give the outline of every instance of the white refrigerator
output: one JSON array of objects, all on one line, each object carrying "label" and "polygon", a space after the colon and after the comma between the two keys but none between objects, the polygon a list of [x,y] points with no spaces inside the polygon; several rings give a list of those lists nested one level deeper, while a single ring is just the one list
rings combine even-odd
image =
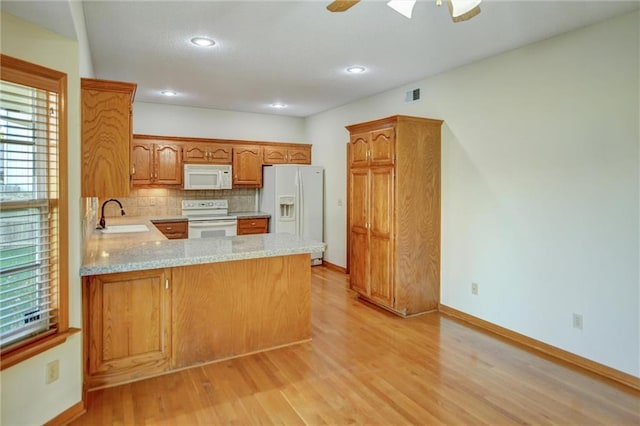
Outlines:
[{"label": "white refrigerator", "polygon": [[[259,195],[260,211],[270,213],[269,228],[269,233],[290,233],[304,238],[323,242],[323,211],[324,189],[324,172],[321,166],[295,165],[274,165],[263,167],[263,186]],[[323,252],[311,253],[311,265],[318,265],[322,263]]]}]

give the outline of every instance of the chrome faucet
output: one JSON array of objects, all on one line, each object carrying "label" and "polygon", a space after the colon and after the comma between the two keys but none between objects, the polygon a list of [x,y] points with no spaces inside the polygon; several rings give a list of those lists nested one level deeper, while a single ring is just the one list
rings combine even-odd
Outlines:
[{"label": "chrome faucet", "polygon": [[119,206],[121,210],[121,215],[124,216],[125,212],[121,203],[116,199],[107,199],[102,205],[101,208],[101,216],[99,222],[99,224],[96,229],[105,229],[106,227],[106,223],[104,215],[104,209],[106,204],[110,202],[116,202]]}]

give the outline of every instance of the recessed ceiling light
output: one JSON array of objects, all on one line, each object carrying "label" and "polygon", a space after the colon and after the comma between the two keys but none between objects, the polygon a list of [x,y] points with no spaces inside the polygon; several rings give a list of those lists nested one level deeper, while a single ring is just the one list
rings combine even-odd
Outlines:
[{"label": "recessed ceiling light", "polygon": [[286,108],[287,106],[286,104],[278,102],[274,103],[273,102],[270,106],[273,108],[279,109]]},{"label": "recessed ceiling light", "polygon": [[204,37],[195,37],[190,39],[191,43],[197,46],[203,47],[207,47],[215,45],[215,41],[211,39]]},{"label": "recessed ceiling light", "polygon": [[172,90],[164,90],[160,92],[162,95],[170,97],[175,96],[177,96],[177,92],[176,92]]},{"label": "recessed ceiling light", "polygon": [[346,71],[353,74],[357,74],[364,73],[366,70],[366,68],[362,66],[351,66],[346,69]]}]

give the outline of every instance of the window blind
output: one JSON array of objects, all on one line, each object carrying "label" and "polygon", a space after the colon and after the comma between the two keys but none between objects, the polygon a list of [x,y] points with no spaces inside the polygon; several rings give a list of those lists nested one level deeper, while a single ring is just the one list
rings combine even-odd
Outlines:
[{"label": "window blind", "polygon": [[54,333],[58,326],[58,210],[57,202],[58,172],[58,111],[58,93],[1,80],[0,85],[0,347],[3,349],[16,343],[27,341],[34,336],[41,337],[43,333]]}]

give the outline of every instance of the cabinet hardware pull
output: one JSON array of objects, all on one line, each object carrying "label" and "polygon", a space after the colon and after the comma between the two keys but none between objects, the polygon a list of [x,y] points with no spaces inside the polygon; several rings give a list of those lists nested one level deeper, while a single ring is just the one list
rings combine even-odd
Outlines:
[{"label": "cabinet hardware pull", "polygon": [[169,289],[169,280],[167,279],[165,279],[165,289]]}]

